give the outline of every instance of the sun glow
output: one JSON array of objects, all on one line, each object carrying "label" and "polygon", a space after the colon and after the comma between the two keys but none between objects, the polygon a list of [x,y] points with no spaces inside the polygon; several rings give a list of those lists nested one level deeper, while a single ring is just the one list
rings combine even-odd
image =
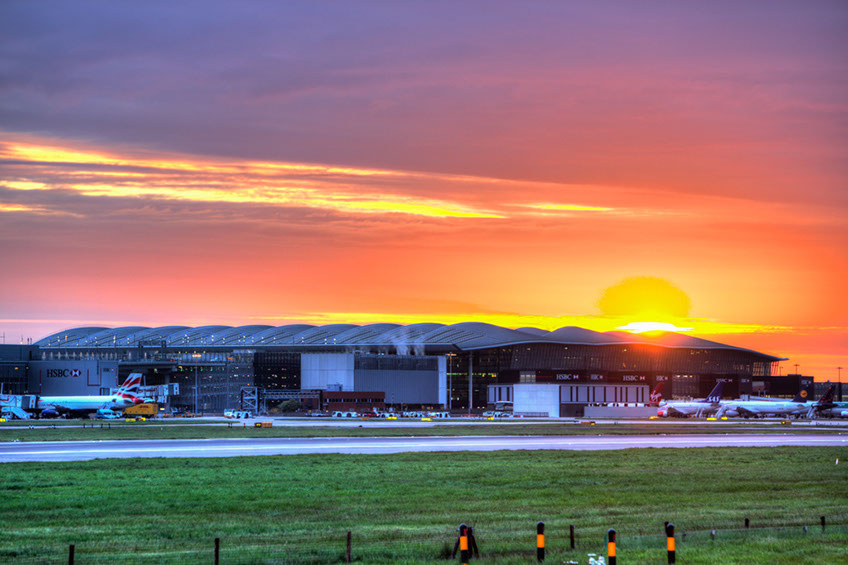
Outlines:
[{"label": "sun glow", "polygon": [[680,332],[691,331],[693,327],[679,327],[672,323],[656,322],[633,322],[615,328],[632,333],[658,332]]}]

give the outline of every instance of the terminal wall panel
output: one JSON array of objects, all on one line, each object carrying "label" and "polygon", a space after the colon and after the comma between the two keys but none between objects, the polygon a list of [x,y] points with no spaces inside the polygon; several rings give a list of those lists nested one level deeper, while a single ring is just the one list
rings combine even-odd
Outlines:
[{"label": "terminal wall panel", "polygon": [[30,361],[30,372],[29,393],[51,396],[76,396],[109,394],[111,389],[118,387],[118,361],[112,360],[66,360]]},{"label": "terminal wall panel", "polygon": [[514,402],[513,407],[514,413],[535,414],[544,414],[550,417],[559,417],[560,405],[560,391],[561,385],[555,384],[529,384],[517,384],[513,385]]},{"label": "terminal wall panel", "polygon": [[354,385],[354,354],[343,353],[339,354],[313,354],[303,353],[301,357],[301,390],[332,390],[351,391],[355,390]]},{"label": "terminal wall panel", "polygon": [[438,403],[444,406],[447,406],[447,361],[446,357],[438,357],[438,385],[439,389],[438,394]]},{"label": "terminal wall panel", "polygon": [[354,375],[356,391],[385,391],[385,403],[390,404],[425,404],[434,405],[446,403],[445,385],[445,373],[437,370],[398,370],[358,369]]}]

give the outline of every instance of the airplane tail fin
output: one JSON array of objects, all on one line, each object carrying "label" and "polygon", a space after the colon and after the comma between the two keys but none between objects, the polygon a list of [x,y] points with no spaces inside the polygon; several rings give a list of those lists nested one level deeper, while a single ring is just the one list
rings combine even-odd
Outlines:
[{"label": "airplane tail fin", "polygon": [[141,385],[142,377],[141,373],[131,373],[123,384],[119,387],[118,392],[121,393],[128,393],[133,394],[137,393],[139,388]]},{"label": "airplane tail fin", "polygon": [[818,406],[825,405],[833,405],[836,385],[834,384],[829,387],[825,393],[818,402]]},{"label": "airplane tail fin", "polygon": [[798,403],[807,402],[810,400],[809,396],[809,392],[806,388],[802,388],[795,397],[792,401]]},{"label": "airplane tail fin", "polygon": [[705,399],[704,402],[709,403],[718,403],[721,399],[724,382],[718,382],[714,388],[710,393]]},{"label": "airplane tail fin", "polygon": [[665,381],[659,381],[653,391],[650,394],[650,404],[655,405],[659,405],[663,396],[663,392]]}]

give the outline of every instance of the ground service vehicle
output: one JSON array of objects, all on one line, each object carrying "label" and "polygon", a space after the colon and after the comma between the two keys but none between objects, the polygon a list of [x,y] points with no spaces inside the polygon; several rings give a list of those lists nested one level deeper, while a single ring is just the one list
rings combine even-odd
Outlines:
[{"label": "ground service vehicle", "polygon": [[121,414],[112,410],[107,408],[107,409],[98,409],[95,415],[95,419],[100,420],[106,420],[119,419],[121,416]]},{"label": "ground service vehicle", "polygon": [[126,408],[123,413],[125,417],[137,417],[154,418],[158,413],[158,404],[150,403],[143,403]]}]

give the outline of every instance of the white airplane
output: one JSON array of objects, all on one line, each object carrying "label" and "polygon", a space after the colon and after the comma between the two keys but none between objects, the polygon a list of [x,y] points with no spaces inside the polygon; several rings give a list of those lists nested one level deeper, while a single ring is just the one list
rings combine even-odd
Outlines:
[{"label": "white airplane", "polygon": [[832,403],[835,386],[831,386],[820,401],[807,401],[808,392],[803,388],[792,401],[758,400],[737,400],[721,402],[721,406],[716,414],[718,418],[725,416],[730,417],[764,417],[768,415],[781,416],[802,415],[811,416],[817,407]]},{"label": "white airplane", "polygon": [[719,409],[723,382],[718,382],[714,388],[706,398],[701,400],[685,401],[666,401],[660,402],[660,406],[657,412],[658,416],[663,417],[676,416],[683,417],[695,415],[695,417],[708,415]]},{"label": "white airplane", "polygon": [[839,418],[848,418],[848,402],[829,402],[831,403],[824,402],[825,398],[823,397],[818,406],[814,407],[814,413],[816,417]]},{"label": "white airplane", "polygon": [[63,413],[88,413],[103,409],[122,410],[130,406],[144,402],[136,394],[141,383],[142,377],[140,373],[132,373],[127,379],[112,395],[85,396],[39,396],[34,410],[44,417],[55,417]]}]

